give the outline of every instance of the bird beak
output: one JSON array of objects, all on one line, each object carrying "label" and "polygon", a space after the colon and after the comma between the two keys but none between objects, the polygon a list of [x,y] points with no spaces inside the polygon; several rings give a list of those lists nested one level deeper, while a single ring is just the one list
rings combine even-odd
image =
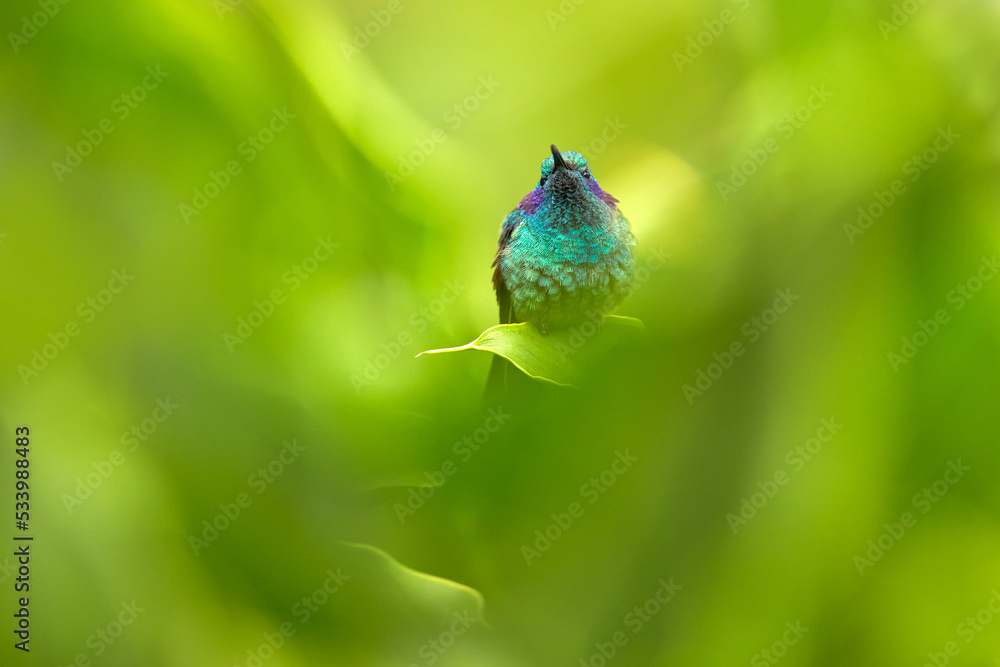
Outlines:
[{"label": "bird beak", "polygon": [[559,169],[566,169],[568,168],[560,152],[556,146],[552,143],[551,149],[554,161],[553,172]]}]

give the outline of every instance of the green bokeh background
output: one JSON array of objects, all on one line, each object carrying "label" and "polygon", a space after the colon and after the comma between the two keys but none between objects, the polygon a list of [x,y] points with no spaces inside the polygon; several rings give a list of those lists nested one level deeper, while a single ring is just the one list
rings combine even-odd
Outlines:
[{"label": "green bokeh background", "polygon": [[[68,2],[24,43],[10,41],[40,4],[16,0],[0,7],[5,43],[0,68],[0,217],[2,484],[3,511],[13,513],[13,427],[32,427],[33,648],[27,657],[12,649],[13,574],[2,570],[3,664],[70,665],[81,654],[94,665],[253,665],[252,653],[286,621],[297,629],[262,665],[458,665],[602,665],[597,649],[622,630],[627,638],[608,665],[770,665],[759,653],[781,640],[787,621],[810,628],[780,659],[781,665],[920,665],[955,640],[958,665],[1000,665],[1000,621],[983,624],[967,644],[957,625],[984,608],[1000,582],[1000,506],[997,444],[1000,281],[988,281],[959,311],[950,291],[972,279],[1000,245],[1000,6],[995,2],[927,2],[889,31],[896,5],[888,2],[505,2],[182,2]],[[511,417],[466,462],[452,446],[488,423],[480,398],[490,358],[481,352],[414,358],[420,350],[465,344],[497,321],[489,268],[501,219],[534,184],[551,142],[582,153],[633,223],[639,267],[652,267],[619,312],[646,322],[645,340],[591,354],[588,377],[574,390],[530,385],[500,407]],[[197,555],[189,540],[243,492],[253,503]],[[575,501],[584,513],[529,565],[521,551]],[[894,366],[887,358],[941,308],[950,318],[910,361]],[[788,480],[735,534],[726,518],[780,470]],[[580,489],[626,450],[639,460],[592,504]],[[863,574],[855,561],[906,511],[917,521]],[[682,589],[636,633],[625,617],[672,577]],[[683,391],[735,341],[747,350],[692,402]],[[228,345],[225,337],[277,288],[285,299],[243,343]],[[771,138],[780,148],[724,200],[718,185]],[[351,578],[302,624],[293,609],[339,568]],[[845,228],[899,178],[907,189],[862,235]],[[285,108],[296,117],[250,162],[239,146]],[[306,449],[258,494],[249,478],[293,440]],[[843,426],[799,471],[785,458],[831,418]],[[79,308],[124,267],[135,279],[88,322]],[[52,167],[107,117],[115,126],[69,174]],[[752,344],[744,329],[787,288],[799,299]],[[120,438],[153,415],[158,398],[181,406],[132,452]],[[398,508],[447,461],[456,471],[404,522]],[[915,182],[904,169],[948,128],[960,136]],[[81,331],[33,377],[21,370],[72,320]],[[294,291],[285,275],[315,251],[318,237],[339,245]],[[233,159],[241,169],[195,216],[181,211]],[[121,119],[114,102],[143,81],[148,66],[168,75]],[[145,611],[110,645],[92,639],[133,599]],[[480,619],[441,655],[427,648],[463,612],[477,613]],[[931,505],[913,502],[958,460],[970,470]],[[392,18],[356,53],[343,49],[373,17]],[[386,178],[421,145],[434,147],[401,183]],[[66,500],[88,476],[111,467],[79,505]],[[833,95],[803,112],[815,86]],[[802,120],[791,134],[781,120],[799,110]]]}]

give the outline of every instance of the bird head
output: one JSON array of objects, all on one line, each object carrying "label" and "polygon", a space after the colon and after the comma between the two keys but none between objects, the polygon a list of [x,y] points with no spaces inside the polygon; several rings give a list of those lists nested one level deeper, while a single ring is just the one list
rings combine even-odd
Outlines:
[{"label": "bird head", "polygon": [[597,212],[607,208],[615,209],[618,200],[602,189],[592,175],[586,160],[581,154],[572,151],[561,152],[552,144],[552,156],[545,159],[542,164],[540,180],[533,190],[519,203],[518,209],[528,214],[534,213],[543,203],[554,209]]},{"label": "bird head", "polygon": [[551,148],[552,155],[543,161],[541,169],[541,178],[534,192],[541,199],[550,200],[559,205],[590,205],[595,206],[602,203],[612,207],[618,202],[615,198],[603,191],[591,173],[587,160],[580,153],[572,151],[562,152],[553,144]]},{"label": "bird head", "polygon": [[587,161],[580,153],[569,151],[561,153],[554,144],[551,145],[552,157],[546,157],[542,164],[539,186],[547,191],[558,190],[569,192],[586,186],[586,182],[593,180]]}]

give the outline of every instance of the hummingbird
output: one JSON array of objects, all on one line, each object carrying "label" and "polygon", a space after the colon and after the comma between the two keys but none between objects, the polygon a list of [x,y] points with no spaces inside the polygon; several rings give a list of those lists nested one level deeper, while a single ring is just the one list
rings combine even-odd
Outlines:
[{"label": "hummingbird", "polygon": [[587,160],[577,151],[560,152],[553,143],[550,156],[542,161],[540,181],[503,221],[494,263],[493,284],[497,299],[501,324],[527,322],[534,324],[543,335],[552,330],[570,327],[587,319],[603,318],[630,294],[634,275],[632,247],[636,244],[628,221],[617,207],[619,200],[603,190],[591,173]]}]

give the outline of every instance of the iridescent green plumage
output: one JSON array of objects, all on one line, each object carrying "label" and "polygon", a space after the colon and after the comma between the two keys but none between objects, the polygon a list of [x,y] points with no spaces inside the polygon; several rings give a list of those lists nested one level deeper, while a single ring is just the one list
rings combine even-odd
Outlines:
[{"label": "iridescent green plumage", "polygon": [[540,183],[504,221],[495,262],[494,285],[497,295],[502,323],[524,321],[534,323],[543,331],[567,327],[610,311],[630,294],[634,272],[631,248],[635,243],[628,222],[617,207],[618,200],[602,190],[590,173],[587,161],[577,152],[561,153],[552,145],[553,156],[544,159]]}]

